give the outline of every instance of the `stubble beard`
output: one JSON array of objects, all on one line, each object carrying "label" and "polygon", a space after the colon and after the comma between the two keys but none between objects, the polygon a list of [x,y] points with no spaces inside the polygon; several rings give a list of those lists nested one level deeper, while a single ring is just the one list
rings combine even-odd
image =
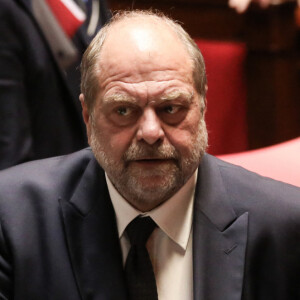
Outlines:
[{"label": "stubble beard", "polygon": [[[190,145],[190,153],[183,158],[172,144],[156,144],[151,146],[141,142],[131,144],[124,154],[121,162],[116,161],[110,157],[103,146],[105,142],[101,134],[93,124],[90,139],[90,145],[95,156],[98,162],[105,171],[116,189],[130,204],[137,208],[145,207],[148,210],[153,209],[174,195],[189,179],[199,165],[207,147],[207,133],[205,121],[202,118],[199,123],[198,130]],[[135,160],[146,158],[144,157],[167,160],[166,162],[157,166],[157,168],[139,168],[133,165]]]}]

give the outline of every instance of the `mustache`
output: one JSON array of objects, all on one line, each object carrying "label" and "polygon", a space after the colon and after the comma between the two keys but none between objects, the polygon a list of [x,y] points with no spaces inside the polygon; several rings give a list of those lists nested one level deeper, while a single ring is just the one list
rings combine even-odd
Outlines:
[{"label": "mustache", "polygon": [[124,160],[127,161],[139,160],[148,159],[171,159],[178,160],[179,158],[178,152],[176,151],[175,147],[170,144],[152,145],[142,144],[138,144],[134,143],[136,144],[131,144],[127,150],[124,154]]}]

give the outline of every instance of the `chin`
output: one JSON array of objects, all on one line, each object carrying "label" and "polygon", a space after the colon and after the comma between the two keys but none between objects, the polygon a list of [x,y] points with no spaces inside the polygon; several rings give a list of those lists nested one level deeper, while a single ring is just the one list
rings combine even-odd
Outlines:
[{"label": "chin", "polygon": [[171,173],[172,174],[165,175],[145,176],[145,175],[137,177],[135,176],[128,176],[126,181],[126,185],[118,188],[124,191],[122,192],[126,194],[126,199],[133,203],[137,204],[133,206],[139,206],[144,205],[152,209],[165,201],[174,195],[180,188],[183,184],[183,181],[180,177],[182,176],[177,176]]}]

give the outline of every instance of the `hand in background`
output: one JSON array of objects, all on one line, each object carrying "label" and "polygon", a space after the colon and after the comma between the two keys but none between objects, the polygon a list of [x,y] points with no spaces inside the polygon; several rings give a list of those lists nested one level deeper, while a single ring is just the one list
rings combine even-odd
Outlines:
[{"label": "hand in background", "polygon": [[[242,13],[246,11],[252,0],[229,0],[229,6],[235,9],[238,13]],[[259,3],[259,5],[263,8],[265,8],[269,6],[274,1],[270,0],[255,0],[255,2]]]}]

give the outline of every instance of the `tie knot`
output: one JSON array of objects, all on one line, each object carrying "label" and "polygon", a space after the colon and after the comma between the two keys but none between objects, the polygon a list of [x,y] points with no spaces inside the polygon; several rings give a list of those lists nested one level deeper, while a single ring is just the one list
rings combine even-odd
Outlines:
[{"label": "tie knot", "polygon": [[131,245],[131,246],[136,245],[145,245],[149,237],[153,231],[156,226],[156,223],[150,218],[152,217],[143,217],[137,216],[134,220],[130,222],[126,229],[127,234],[129,238]]}]

